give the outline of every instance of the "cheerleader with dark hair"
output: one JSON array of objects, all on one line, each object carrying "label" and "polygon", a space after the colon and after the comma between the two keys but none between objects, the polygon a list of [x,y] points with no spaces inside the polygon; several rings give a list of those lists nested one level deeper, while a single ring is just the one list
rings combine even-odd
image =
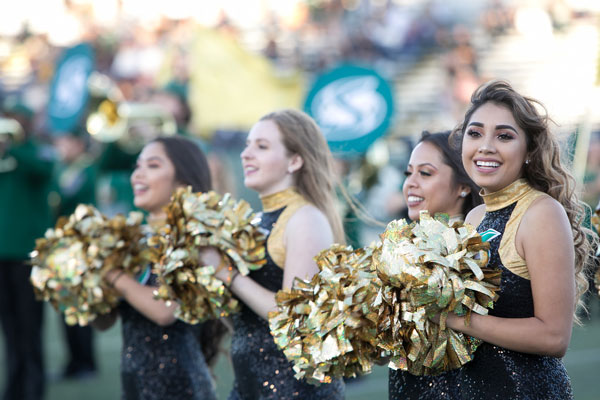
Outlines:
[{"label": "cheerleader with dark hair", "polygon": [[[121,318],[123,342],[121,365],[122,395],[123,399],[146,399],[167,400],[191,399],[204,400],[216,399],[214,384],[209,367],[215,361],[221,339],[226,331],[221,321],[209,321],[198,326],[190,325],[176,319],[174,314],[176,303],[168,304],[161,300],[156,300],[153,293],[157,284],[156,277],[148,267],[144,274],[136,279],[118,270],[111,270],[106,275],[106,279],[124,298],[119,308],[107,316],[101,316],[92,323],[95,327],[106,329],[114,323],[118,314]],[[211,187],[210,171],[205,156],[197,145],[188,139],[176,136],[156,139],[145,146],[138,158],[131,179],[136,207],[148,211],[147,221],[151,227],[157,227],[164,223],[166,216],[162,208],[169,203],[172,193],[179,187],[192,186],[194,191],[207,192]]]}]

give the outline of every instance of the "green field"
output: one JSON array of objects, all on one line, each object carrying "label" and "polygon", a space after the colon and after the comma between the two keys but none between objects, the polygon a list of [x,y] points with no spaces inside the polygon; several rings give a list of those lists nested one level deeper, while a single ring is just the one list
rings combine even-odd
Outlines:
[{"label": "green field", "polygon": [[[120,327],[116,326],[108,331],[96,333],[96,351],[100,373],[94,378],[82,381],[49,382],[46,400],[103,400],[119,398],[119,375]],[[591,311],[594,318],[583,327],[575,327],[570,347],[564,361],[571,377],[576,400],[598,400],[598,371],[600,371],[600,305],[597,300],[592,306]],[[47,373],[51,376],[58,375],[65,360],[65,350],[57,314],[48,306],[45,318],[45,349]],[[368,399],[373,400],[387,398],[387,367],[376,367],[373,373],[347,386],[347,399],[352,400]],[[221,357],[215,372],[218,379],[218,391],[220,399],[226,399],[232,381],[231,368],[226,357]],[[1,372],[0,385],[4,387],[3,363],[0,367]],[[4,361],[3,350],[0,351]]]}]

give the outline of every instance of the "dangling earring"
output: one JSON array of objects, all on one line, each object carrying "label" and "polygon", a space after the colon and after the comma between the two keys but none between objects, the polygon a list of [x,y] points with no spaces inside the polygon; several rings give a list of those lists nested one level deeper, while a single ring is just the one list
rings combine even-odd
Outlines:
[{"label": "dangling earring", "polygon": [[526,166],[527,165],[530,163],[529,159],[526,159],[525,162]]},{"label": "dangling earring", "polygon": [[461,197],[464,198],[469,194],[465,191],[462,191],[460,194]]}]

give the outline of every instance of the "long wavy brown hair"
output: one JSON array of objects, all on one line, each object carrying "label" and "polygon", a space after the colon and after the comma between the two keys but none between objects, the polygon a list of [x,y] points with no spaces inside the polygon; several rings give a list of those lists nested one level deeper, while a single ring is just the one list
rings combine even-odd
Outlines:
[{"label": "long wavy brown hair", "polygon": [[[499,80],[493,80],[482,85],[473,93],[470,106],[465,114],[463,122],[453,133],[462,142],[466,128],[474,112],[485,103],[490,102],[503,106],[509,109],[518,125],[526,134],[528,159],[529,163],[524,167],[523,176],[532,187],[551,196],[563,206],[567,214],[571,227],[574,239],[576,296],[577,307],[584,307],[581,296],[588,288],[588,283],[586,271],[593,246],[593,242],[597,242],[597,237],[592,231],[582,225],[585,215],[584,207],[578,198],[576,191],[576,183],[573,177],[563,166],[560,159],[560,150],[558,142],[550,130],[549,125],[551,121],[543,104],[537,100],[523,96],[516,92],[509,83]],[[576,312],[574,321],[579,322]]]},{"label": "long wavy brown hair", "polygon": [[262,117],[261,121],[268,120],[273,121],[277,126],[282,136],[282,142],[290,155],[297,154],[303,159],[303,165],[295,174],[295,186],[301,195],[325,214],[333,231],[334,239],[337,243],[345,243],[344,232],[340,216],[336,208],[335,197],[336,178],[333,168],[333,158],[323,134],[313,119],[304,112],[292,109],[285,109],[270,113]]}]

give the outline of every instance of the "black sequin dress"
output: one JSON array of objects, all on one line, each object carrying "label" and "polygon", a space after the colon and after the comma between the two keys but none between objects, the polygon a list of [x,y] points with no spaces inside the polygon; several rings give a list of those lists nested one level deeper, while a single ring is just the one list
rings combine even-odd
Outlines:
[{"label": "black sequin dress", "polygon": [[435,376],[415,376],[405,371],[389,369],[389,400],[420,399],[424,400],[429,399],[451,400],[461,398],[460,393],[457,389],[456,384],[459,372],[458,370],[451,371]]},{"label": "black sequin dress", "polygon": [[[268,322],[260,317],[242,302],[242,311],[233,315],[234,329],[231,346],[231,355],[235,376],[235,380],[233,389],[229,396],[228,400],[260,400],[275,399],[279,400],[290,399],[315,400],[320,399],[335,400],[344,398],[344,383],[340,380],[318,386],[312,385],[303,380],[296,379],[292,366],[283,353],[276,345],[270,331]],[[283,269],[278,267],[267,250],[267,262],[261,269],[251,272],[249,276],[260,285],[271,291],[276,292],[282,288],[283,280]],[[260,226],[271,234],[272,227],[284,211],[285,207],[274,211],[262,213]]]},{"label": "black sequin dress", "polygon": [[[400,379],[390,380],[390,399],[528,399],[572,399],[573,395],[568,374],[560,358],[517,352],[484,342],[478,347],[473,360],[460,369],[434,377],[417,377],[400,374]],[[502,270],[501,285],[498,299],[489,314],[495,316],[505,318],[528,318],[534,316],[534,306],[530,280],[507,268],[501,258],[501,238],[506,235],[514,241],[514,234],[526,207],[519,207],[519,202],[530,204],[540,192],[535,191],[522,179],[496,193],[496,207],[490,207],[486,198],[486,214],[477,229],[480,233],[491,232],[497,236],[489,240],[490,244],[490,258],[489,265],[496,266]],[[506,231],[509,221],[513,228],[510,233]]]},{"label": "black sequin dress", "polygon": [[[202,400],[216,400],[216,395],[209,368],[206,363],[194,330],[196,326],[189,325],[181,321],[177,321],[171,325],[162,327],[147,318],[132,307],[124,300],[119,307],[122,323],[122,331],[123,343],[121,361],[122,398],[128,400],[179,400],[183,399]],[[155,284],[155,276],[150,274],[148,285]]]}]

